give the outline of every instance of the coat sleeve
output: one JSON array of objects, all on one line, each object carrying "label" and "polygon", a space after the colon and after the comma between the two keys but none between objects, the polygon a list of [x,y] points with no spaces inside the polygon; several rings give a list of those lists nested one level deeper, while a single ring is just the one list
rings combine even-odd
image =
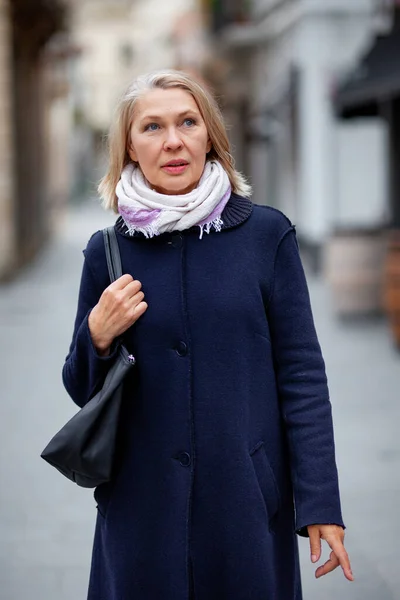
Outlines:
[{"label": "coat sleeve", "polygon": [[89,314],[98,301],[103,290],[99,288],[93,272],[89,264],[88,258],[85,256],[78,299],[78,304],[73,335],[69,350],[62,372],[64,386],[74,402],[81,407],[93,397],[103,383],[110,365],[116,357],[118,350],[118,341],[112,345],[110,355],[103,357],[98,354],[92,340],[88,323]]},{"label": "coat sleeve", "polygon": [[344,527],[341,511],[337,470],[336,466],[332,414],[324,362],[314,324],[306,280],[298,249],[294,227],[289,227],[282,236],[276,252],[273,284],[268,305],[268,313],[278,389],[289,447],[296,516],[296,530],[299,535],[308,536],[307,525],[318,524],[336,524]]}]

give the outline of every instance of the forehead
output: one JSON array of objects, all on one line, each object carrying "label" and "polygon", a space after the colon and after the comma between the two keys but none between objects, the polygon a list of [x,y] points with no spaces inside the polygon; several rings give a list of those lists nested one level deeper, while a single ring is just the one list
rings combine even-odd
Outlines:
[{"label": "forehead", "polygon": [[197,113],[199,112],[197,104],[195,100],[191,94],[185,90],[178,88],[172,88],[168,89],[156,89],[147,91],[137,100],[134,112],[133,121],[145,119],[148,116],[157,116],[164,117],[176,115],[186,111],[192,110]]}]

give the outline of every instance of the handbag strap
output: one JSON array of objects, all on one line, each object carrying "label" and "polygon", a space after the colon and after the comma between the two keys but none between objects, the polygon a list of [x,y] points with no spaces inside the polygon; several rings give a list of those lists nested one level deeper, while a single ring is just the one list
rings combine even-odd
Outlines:
[{"label": "handbag strap", "polygon": [[122,276],[122,268],[119,247],[115,230],[115,226],[111,226],[103,229],[104,243],[108,269],[111,283],[117,279]]}]

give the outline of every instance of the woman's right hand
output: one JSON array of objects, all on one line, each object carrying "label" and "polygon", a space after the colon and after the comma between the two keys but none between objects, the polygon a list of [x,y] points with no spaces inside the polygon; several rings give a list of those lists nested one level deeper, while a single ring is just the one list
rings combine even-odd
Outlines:
[{"label": "woman's right hand", "polygon": [[137,321],[142,314],[146,311],[148,307],[147,303],[143,301],[144,294],[141,290],[142,285],[140,281],[134,280],[131,275],[125,274],[110,285],[105,289],[99,300],[90,313],[88,323],[93,343],[100,355],[107,355],[114,339],[123,333]]}]

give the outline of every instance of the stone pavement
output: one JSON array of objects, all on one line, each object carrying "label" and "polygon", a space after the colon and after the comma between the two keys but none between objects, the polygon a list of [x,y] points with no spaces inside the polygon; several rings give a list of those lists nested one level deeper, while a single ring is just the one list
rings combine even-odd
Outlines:
[{"label": "stone pavement", "polygon": [[[90,490],[83,490],[67,481],[38,456],[51,435],[77,410],[62,387],[60,372],[69,344],[75,312],[83,250],[91,232],[113,222],[113,216],[102,212],[92,202],[73,210],[64,223],[59,237],[11,284],[0,286],[0,337],[1,341],[0,380],[0,436],[2,451],[0,457],[0,600],[85,600],[95,515],[95,504]],[[337,456],[340,474],[344,515],[348,528],[346,539],[356,580],[353,584],[346,582],[339,570],[317,582],[314,578],[306,540],[300,540],[305,600],[400,600],[400,574],[396,551],[400,533],[398,511],[400,492],[400,436],[397,429],[400,419],[400,355],[394,351],[384,321],[341,324],[332,317],[326,288],[318,281],[309,281],[316,323],[327,364],[336,428]]]}]

